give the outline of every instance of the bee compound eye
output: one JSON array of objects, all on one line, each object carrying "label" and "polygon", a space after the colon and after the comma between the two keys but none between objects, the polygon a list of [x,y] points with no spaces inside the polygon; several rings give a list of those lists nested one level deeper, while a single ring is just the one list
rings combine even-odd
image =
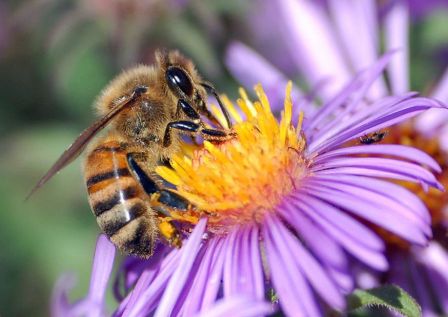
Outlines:
[{"label": "bee compound eye", "polygon": [[186,95],[190,97],[193,95],[193,86],[189,77],[183,70],[177,67],[170,67],[166,72],[166,76],[167,82],[171,89],[174,91],[178,88]]}]

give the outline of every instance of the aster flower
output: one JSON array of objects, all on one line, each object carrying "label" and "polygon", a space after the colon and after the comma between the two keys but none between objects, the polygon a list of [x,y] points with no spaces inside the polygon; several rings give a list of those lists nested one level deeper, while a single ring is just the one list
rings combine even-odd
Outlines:
[{"label": "aster flower", "polygon": [[[398,49],[387,69],[389,79],[388,84],[382,79],[378,80],[368,93],[370,100],[377,100],[383,96],[391,94],[402,94],[409,90],[409,55],[408,32],[410,16],[416,14],[412,10],[417,1],[389,1],[386,6],[380,8],[372,1],[328,1],[322,2],[280,0],[270,4],[270,9],[282,15],[283,19],[275,19],[278,25],[289,38],[290,47],[284,47],[283,54],[288,55],[288,48],[292,52],[300,52],[295,60],[298,69],[310,85],[315,85],[319,80],[328,79],[328,86],[321,94],[321,98],[326,99],[346,81],[348,76],[376,58],[380,51],[380,35],[382,31],[385,41],[383,46],[387,49]],[[447,208],[448,194],[431,190],[424,192],[417,186],[406,184],[408,189],[418,194],[428,207],[431,213],[431,223],[436,236],[428,248],[413,247],[393,235],[381,233],[387,244],[387,255],[391,265],[389,273],[384,276],[375,275],[376,282],[395,282],[411,293],[421,303],[424,316],[432,316],[448,312],[446,302],[448,274],[446,270],[448,266],[447,253],[448,239],[446,235],[448,224]],[[438,180],[444,185],[448,184],[448,112],[433,109],[412,120],[388,129],[388,137],[382,142],[415,146],[434,157],[442,167],[442,172],[438,176]],[[238,68],[240,60],[247,58],[256,59],[265,66],[251,70],[250,75],[245,75],[241,69],[233,74],[247,83],[258,69],[268,69],[266,63],[277,77],[282,74],[265,59],[241,43],[234,43],[228,50],[228,64],[231,70]],[[430,95],[434,98],[448,102],[448,69],[439,82],[433,85]],[[424,6],[436,5],[438,1],[418,2]],[[247,69],[251,68],[251,63],[243,65]]]},{"label": "aster flower", "polygon": [[[268,99],[260,85],[256,87],[257,101],[252,102],[243,89],[237,107],[224,97],[225,103],[234,120],[235,139],[216,146],[207,142],[194,151],[188,146],[182,155],[175,156],[171,163],[173,169],[159,167],[158,173],[177,188],[179,193],[190,200],[196,207],[188,212],[180,213],[173,210],[171,215],[190,233],[182,248],[175,251],[161,245],[156,257],[147,261],[128,259],[120,269],[125,293],[116,287],[120,303],[113,316],[145,316],[152,313],[156,316],[189,316],[204,313],[222,299],[226,301],[243,296],[250,302],[261,302],[273,291],[281,310],[287,315],[317,316],[329,308],[344,309],[344,294],[354,286],[348,262],[355,259],[377,270],[388,269],[383,240],[367,224],[373,224],[390,232],[411,244],[425,245],[431,235],[429,215],[425,207],[413,193],[388,180],[393,179],[409,181],[428,187],[442,188],[430,170],[439,171],[439,166],[431,157],[411,147],[395,145],[346,146],[347,142],[420,113],[426,109],[444,107],[436,101],[410,94],[382,99],[365,108],[365,94],[378,77],[390,58],[388,54],[372,67],[361,73],[334,98],[313,114],[295,110],[291,99],[292,85],[288,84],[281,119],[274,116]],[[293,113],[298,113],[298,118],[293,125]],[[216,114],[224,126],[223,118]]]}]

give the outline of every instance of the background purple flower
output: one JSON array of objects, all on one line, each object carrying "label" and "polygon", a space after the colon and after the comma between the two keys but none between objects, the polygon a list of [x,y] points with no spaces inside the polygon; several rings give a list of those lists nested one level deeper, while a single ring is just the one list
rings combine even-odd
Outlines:
[{"label": "background purple flower", "polygon": [[[257,82],[251,79],[259,77],[264,86],[264,77],[268,78],[277,77],[283,73],[290,78],[302,78],[309,88],[320,87],[317,94],[325,100],[332,97],[336,91],[348,82],[353,74],[372,64],[383,52],[395,50],[396,52],[387,70],[390,88],[382,76],[372,86],[368,94],[370,98],[378,98],[391,93],[395,94],[409,91],[409,70],[408,66],[409,54],[408,42],[410,13],[407,1],[391,1],[381,6],[375,1],[331,0],[323,2],[304,0],[278,0],[270,2],[255,1],[253,18],[249,19],[248,24],[255,37],[251,43],[259,53],[252,52],[249,47],[237,42],[228,46],[227,63],[229,69],[237,79],[246,85],[252,86]],[[256,56],[261,54],[264,58],[260,59],[268,66],[261,67],[260,62],[252,70],[250,61]],[[278,68],[269,75],[266,70],[274,67]],[[260,28],[265,32],[257,32]],[[426,5],[431,5],[429,0]]]}]

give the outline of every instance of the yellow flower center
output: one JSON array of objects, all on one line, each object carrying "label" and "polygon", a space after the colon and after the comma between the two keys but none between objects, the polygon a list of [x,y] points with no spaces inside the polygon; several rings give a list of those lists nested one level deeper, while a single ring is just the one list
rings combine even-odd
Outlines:
[{"label": "yellow flower center", "polygon": [[[245,116],[245,121],[229,99],[224,96],[223,101],[235,122],[233,129],[235,137],[226,142],[215,144],[205,141],[203,146],[193,150],[185,145],[183,155],[173,156],[171,163],[172,169],[165,167],[158,167],[156,171],[163,178],[177,187],[176,191],[191,202],[194,208],[187,212],[171,212],[174,219],[196,223],[200,217],[207,216],[209,231],[216,233],[225,233],[234,225],[261,221],[265,213],[275,211],[276,206],[295,188],[308,171],[308,163],[303,154],[306,143],[301,131],[303,113],[299,117],[296,128],[292,124],[291,82],[286,89],[286,96],[280,122],[276,118],[272,112],[267,98],[261,86],[256,86],[255,90],[259,100],[252,104],[244,90],[240,89],[241,98],[237,100],[238,106]],[[214,108],[214,112],[221,124],[225,126],[224,117]]]}]

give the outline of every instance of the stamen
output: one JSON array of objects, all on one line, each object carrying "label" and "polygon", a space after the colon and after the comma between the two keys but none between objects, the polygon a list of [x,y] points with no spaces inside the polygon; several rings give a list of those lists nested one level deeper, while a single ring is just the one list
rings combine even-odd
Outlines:
[{"label": "stamen", "polygon": [[[172,212],[174,219],[196,223],[200,217],[209,217],[208,226],[210,231],[216,233],[226,233],[234,225],[261,221],[267,213],[276,212],[276,208],[308,172],[308,165],[303,154],[306,143],[301,131],[303,112],[299,116],[297,127],[292,126],[292,105],[291,94],[292,86],[290,82],[287,86],[284,108],[279,122],[273,114],[266,95],[260,85],[254,87],[259,100],[252,104],[244,90],[240,90],[241,97],[237,102],[238,108],[233,105],[228,98],[221,98],[235,122],[234,128],[235,138],[221,144],[213,144],[207,141],[191,155],[185,154],[173,158],[171,163],[172,169],[165,167],[159,167],[155,170],[164,179],[177,186],[177,192],[191,202],[196,208],[188,212]],[[244,120],[240,113],[246,116]]]}]

